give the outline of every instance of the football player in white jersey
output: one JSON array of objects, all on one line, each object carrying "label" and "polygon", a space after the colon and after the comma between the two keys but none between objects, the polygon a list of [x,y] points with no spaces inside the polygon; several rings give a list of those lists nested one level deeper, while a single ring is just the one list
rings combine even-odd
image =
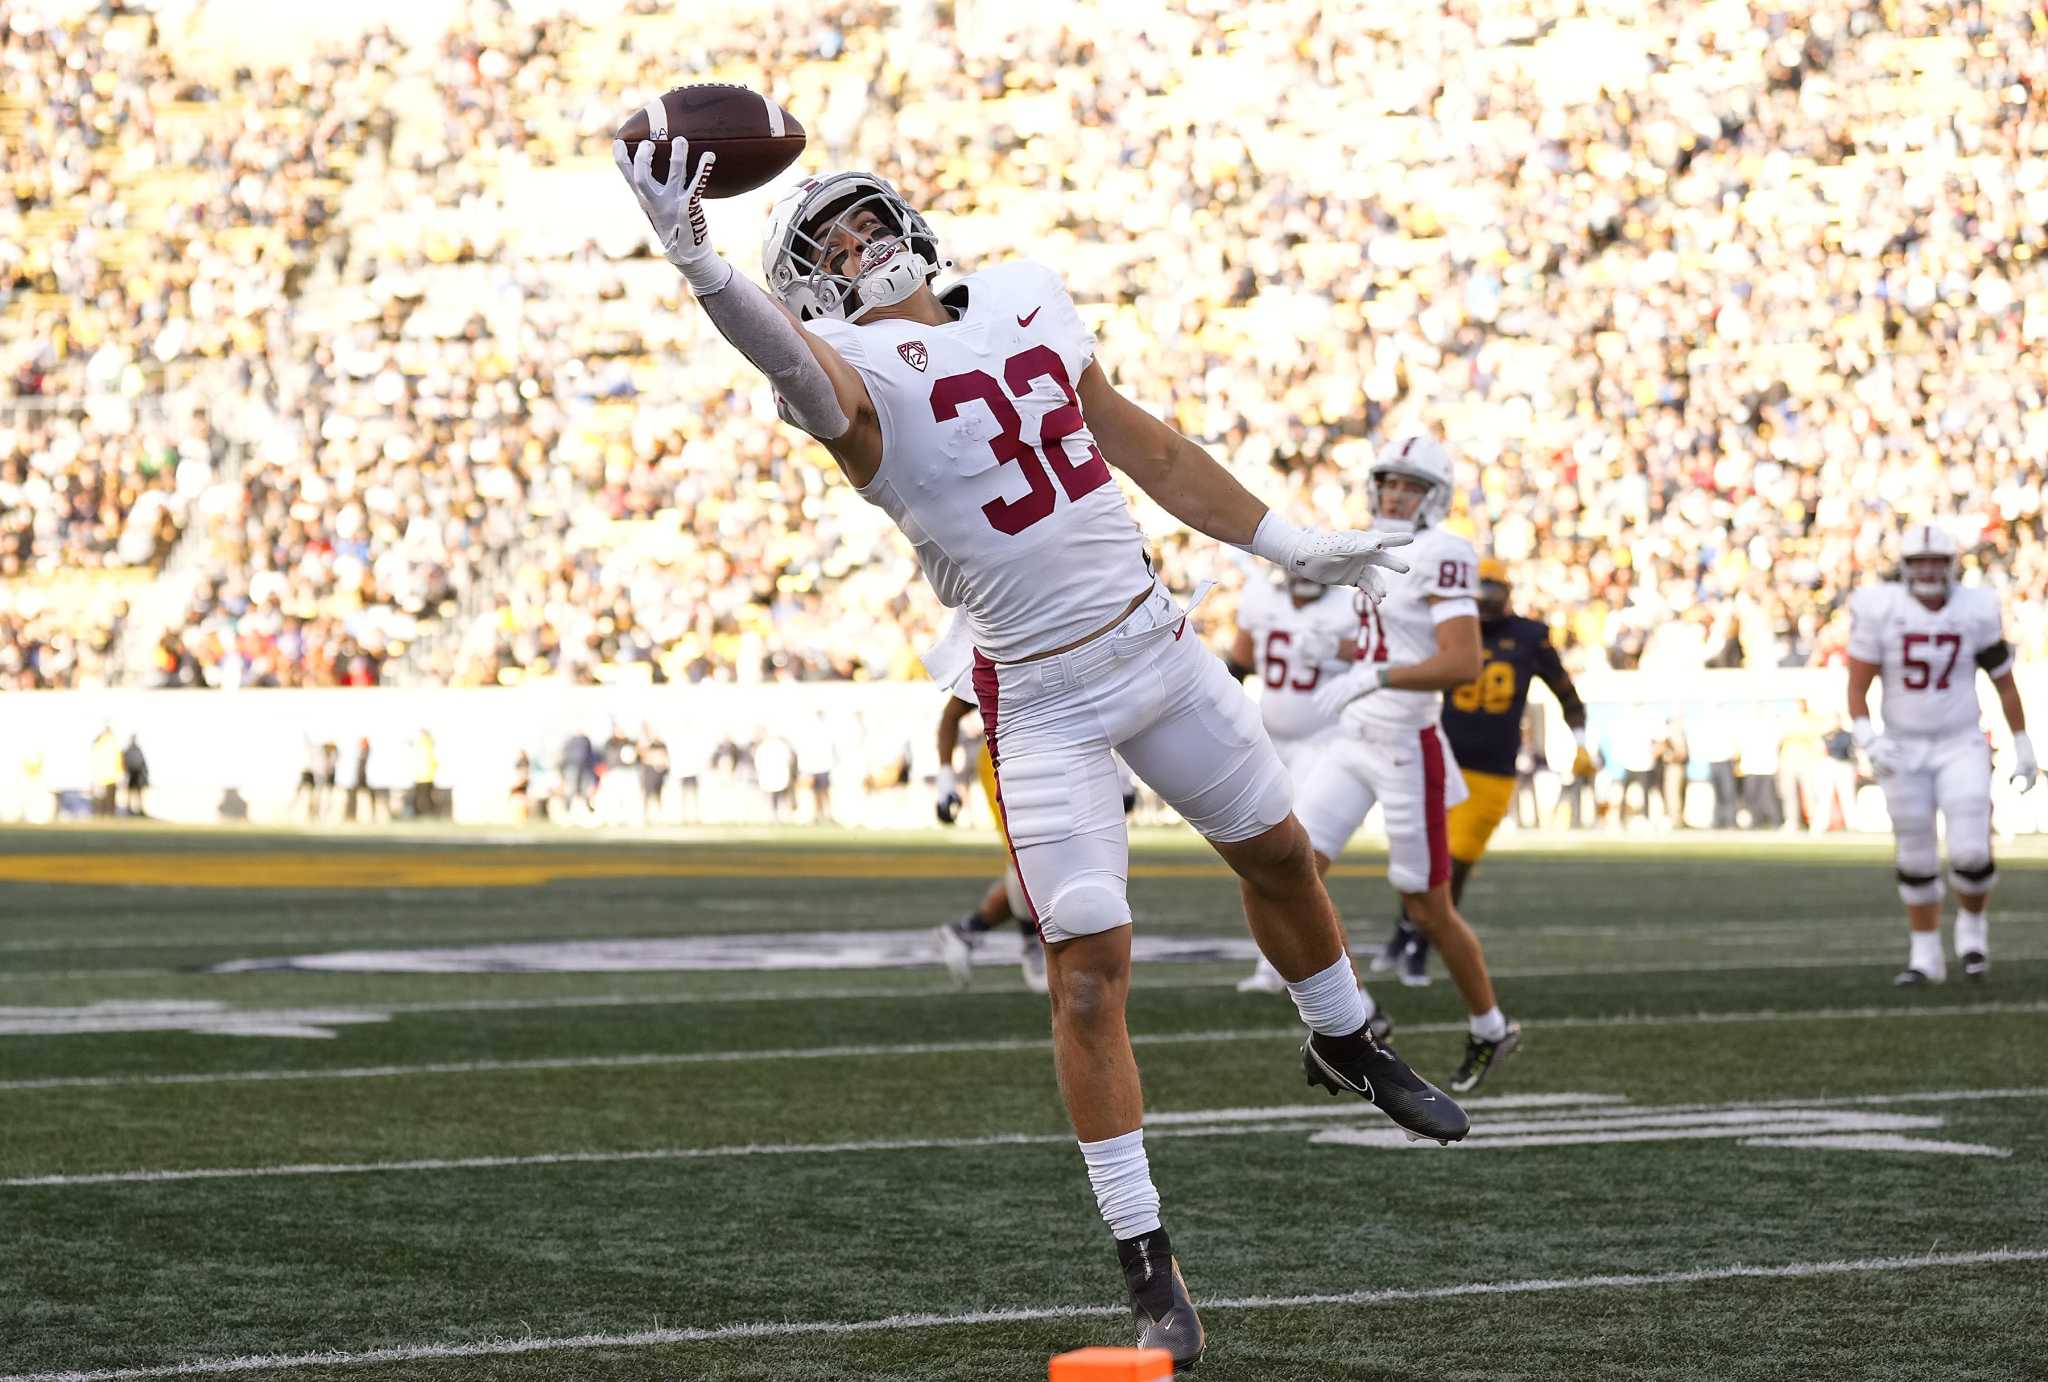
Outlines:
[{"label": "football player in white jersey", "polygon": [[[1987,902],[1996,879],[1990,828],[1991,753],[1981,726],[1975,674],[1986,672],[1997,691],[2014,746],[2013,779],[2030,790],[2038,773],[1995,592],[1957,584],[1958,543],[1946,530],[1924,522],[1907,529],[1902,541],[1902,579],[1862,589],[1850,601],[1848,708],[1855,741],[1866,755],[1885,795],[1894,833],[1898,890],[1907,910],[1910,943],[1907,967],[1895,977],[1901,986],[1941,982],[1947,975],[1940,933],[1943,888],[1935,816],[1941,814],[1958,904],[1953,944],[1964,975],[1980,979],[1988,970]],[[1881,677],[1883,730],[1873,726],[1868,700],[1869,690]]]},{"label": "football player in white jersey", "polygon": [[973,639],[972,678],[1023,889],[1046,942],[1057,1077],[1100,1210],[1116,1241],[1143,1346],[1165,1349],[1182,1365],[1199,1359],[1204,1335],[1165,1234],[1143,1144],[1141,1086],[1123,1015],[1129,982],[1128,845],[1112,751],[1211,842],[1236,873],[1252,934],[1283,975],[1310,1034],[1301,1054],[1310,1081],[1371,1100],[1413,1134],[1454,1142],[1470,1127],[1462,1110],[1371,1037],[1341,925],[1291,807],[1291,786],[1248,698],[1151,573],[1139,529],[1109,470],[1111,461],[1181,522],[1278,564],[1293,576],[1380,593],[1379,572],[1408,569],[1387,551],[1408,536],[1299,529],[1271,512],[1200,448],[1119,393],[1094,355],[1094,340],[1055,273],[1027,260],[986,268],[939,295],[931,284],[944,261],[927,222],[878,176],[855,172],[808,179],[774,207],[763,258],[772,298],[714,251],[699,194],[711,161],[672,137],[668,181],[652,176],[653,140],[669,136],[664,119],[635,154],[616,143],[613,154],[663,247],[717,330],[772,383],[782,416],[822,442],[857,491],[898,523],[941,602],[961,610]]},{"label": "football player in white jersey", "polygon": [[1338,728],[1299,787],[1300,816],[1325,872],[1377,801],[1389,841],[1389,875],[1409,921],[1437,948],[1470,1012],[1467,1052],[1449,1084],[1454,1093],[1474,1089],[1520,1046],[1521,1028],[1501,1013],[1478,939],[1451,899],[1447,815],[1468,790],[1439,726],[1444,691],[1472,681],[1482,670],[1475,552],[1470,542],[1442,528],[1453,491],[1451,459],[1440,443],[1415,434],[1390,443],[1370,465],[1367,494],[1375,523],[1383,530],[1413,529],[1417,540],[1404,553],[1411,566],[1378,605],[1361,600],[1359,639],[1342,650],[1356,665],[1315,692],[1322,711],[1338,719]]},{"label": "football player in white jersey", "polygon": [[[1342,673],[1349,665],[1336,657],[1341,643],[1356,636],[1360,625],[1353,589],[1325,586],[1276,573],[1275,581],[1247,583],[1237,614],[1238,630],[1228,659],[1235,673],[1256,678],[1261,688],[1258,704],[1263,726],[1297,787],[1333,720],[1317,706],[1314,694],[1326,676]],[[1263,955],[1251,975],[1236,984],[1239,992],[1283,992],[1286,981]],[[1384,1041],[1392,1027],[1384,1017],[1374,1017],[1375,1036]]]}]

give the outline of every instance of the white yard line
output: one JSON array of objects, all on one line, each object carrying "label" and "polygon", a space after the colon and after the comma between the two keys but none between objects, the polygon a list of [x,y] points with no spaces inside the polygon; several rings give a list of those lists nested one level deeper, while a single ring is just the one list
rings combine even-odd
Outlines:
[{"label": "white yard line", "polygon": [[[62,1076],[0,1081],[0,1092],[94,1088],[118,1088],[466,1075],[527,1071],[624,1069],[673,1066],[738,1064],[773,1061],[1017,1052],[1051,1050],[1048,1037],[789,1048],[762,1048],[695,1052],[399,1064],[321,1069],[276,1069],[157,1075]],[[1823,1009],[1774,1009],[1713,1013],[1564,1017],[1530,1021],[1531,1030],[1646,1028],[1803,1022],[1933,1019],[2048,1013],[2048,1000],[1937,1006],[1905,1005]],[[1132,1035],[1133,1045],[1155,1046],[1301,1038],[1305,1029],[1291,1025]],[[1420,1035],[1445,1035],[1467,1030],[1463,1022],[1407,1024],[1397,1029],[1397,1039]]]},{"label": "white yard line", "polygon": [[109,979],[166,978],[189,978],[190,976],[169,968],[134,968],[122,969],[27,971],[0,974],[0,983],[58,982],[63,981],[95,981]]},{"label": "white yard line", "polygon": [[[1014,988],[988,988],[966,992],[925,984],[823,988],[728,989],[715,992],[641,995],[616,993],[548,998],[427,1001],[398,1004],[366,1004],[396,1013],[523,1011],[555,1008],[718,1005],[799,1001],[855,1001],[879,999],[1016,997],[1021,991]],[[1853,940],[1829,955],[1794,958],[1754,957],[1651,964],[1622,964],[1495,966],[1491,973],[1501,979],[1576,978],[1662,974],[1760,972],[1860,968],[1893,964],[1897,957],[1894,944]],[[55,970],[0,973],[0,983],[65,982],[110,979],[186,979],[221,976],[174,968],[125,968],[98,970]],[[1237,978],[1176,979],[1168,972],[1177,961],[1139,967],[1132,987],[1152,991],[1207,990],[1233,988]],[[237,944],[262,945],[262,941],[120,941],[84,942],[0,942],[0,951],[15,949],[174,948],[185,945]],[[2048,952],[2006,945],[1997,954],[2003,962],[2048,960]],[[443,977],[407,975],[385,976],[375,971],[336,971],[357,979]],[[523,979],[558,977],[577,971],[535,971],[514,976]],[[1504,950],[1527,932],[1508,933],[1498,944]],[[727,971],[720,974],[725,981],[763,971]],[[1810,937],[1798,941],[1799,948],[1812,949],[1816,942]],[[310,971],[277,971],[304,977]],[[470,939],[490,940],[480,933]]]},{"label": "white yard line", "polygon": [[[146,1169],[0,1178],[0,1188],[50,1188],[201,1181],[499,1169],[564,1165],[725,1160],[769,1156],[822,1156],[928,1150],[962,1150],[1009,1146],[1072,1146],[1070,1134],[1006,1133],[953,1137],[856,1140],[819,1143],[770,1143],[715,1146],[344,1163],[306,1163],[265,1166]],[[1378,1115],[1361,1101],[1338,1100],[1326,1106],[1300,1106],[1155,1114],[1147,1123],[1154,1137],[1206,1137],[1325,1131],[1332,1117]],[[1662,1106],[1649,1111],[1657,1115],[1700,1115],[1725,1110],[1833,1107],[2048,1097],[2048,1086],[1969,1091],[1929,1091],[1829,1099]],[[1608,1096],[1571,1094],[1480,1097],[1465,1104],[1474,1111],[1542,1108],[1553,1099],[1604,1114],[1613,1108]]]},{"label": "white yard line", "polygon": [[[852,1321],[785,1321],[658,1329],[627,1333],[503,1339],[460,1344],[422,1344],[363,1351],[257,1355],[148,1367],[24,1373],[0,1377],[0,1382],[123,1382],[289,1369],[482,1358],[597,1349],[617,1349],[812,1337],[839,1337],[992,1324],[1017,1324],[1128,1316],[1128,1305],[1070,1305],[951,1313],[915,1313]],[[1386,1288],[1345,1293],[1207,1298],[1198,1303],[1205,1312],[1287,1310],[1334,1306],[1365,1307],[1455,1299],[1577,1291],[1616,1292],[1741,1280],[1801,1280],[1849,1275],[2003,1266],[2048,1261],[2048,1248],[2023,1248],[1764,1265],[1738,1264],[1674,1272],[1612,1274],[1462,1283],[1434,1287]]]}]

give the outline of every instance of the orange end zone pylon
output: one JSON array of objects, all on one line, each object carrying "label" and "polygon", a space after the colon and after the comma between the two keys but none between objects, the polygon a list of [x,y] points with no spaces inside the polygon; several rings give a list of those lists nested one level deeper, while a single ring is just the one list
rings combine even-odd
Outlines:
[{"label": "orange end zone pylon", "polygon": [[1056,1355],[1050,1362],[1049,1382],[1165,1382],[1173,1376],[1172,1356],[1167,1351],[1158,1349],[1106,1348],[1096,1347]]}]

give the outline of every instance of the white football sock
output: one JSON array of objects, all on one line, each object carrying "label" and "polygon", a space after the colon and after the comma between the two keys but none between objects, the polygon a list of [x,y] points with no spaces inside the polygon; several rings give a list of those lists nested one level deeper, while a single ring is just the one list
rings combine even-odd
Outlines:
[{"label": "white football sock", "polygon": [[1314,1032],[1328,1036],[1344,1036],[1360,1031],[1371,1015],[1360,989],[1349,956],[1340,953],[1339,959],[1324,970],[1304,980],[1287,984],[1302,1021]]},{"label": "white football sock", "polygon": [[1936,931],[1911,931],[1910,939],[1909,966],[1934,979],[1945,978],[1945,962],[1942,950],[1940,933]]},{"label": "white football sock", "polygon": [[1469,1029],[1472,1035],[1483,1041],[1494,1042],[1502,1040],[1507,1034],[1507,1022],[1500,1008],[1496,1005],[1485,1013],[1472,1016],[1469,1021]]},{"label": "white football sock", "polygon": [[1955,925],[1955,949],[1958,956],[1973,951],[1988,956],[1988,923],[1984,912],[1970,912],[1958,908]]},{"label": "white football sock", "polygon": [[1162,1226],[1159,1212],[1160,1198],[1150,1176],[1142,1129],[1097,1142],[1079,1142],[1100,1212],[1116,1239],[1123,1240],[1151,1232]]}]

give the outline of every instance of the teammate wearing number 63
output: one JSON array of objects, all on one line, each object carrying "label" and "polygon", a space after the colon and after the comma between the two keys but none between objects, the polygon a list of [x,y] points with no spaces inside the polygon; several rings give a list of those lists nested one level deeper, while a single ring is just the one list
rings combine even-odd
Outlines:
[{"label": "teammate wearing number 63", "polygon": [[1096,355],[1093,337],[1055,272],[1025,260],[985,268],[935,292],[945,260],[927,221],[878,176],[857,171],[804,180],[774,205],[763,255],[769,296],[714,251],[699,194],[710,164],[673,139],[667,181],[652,176],[653,139],[614,156],[662,246],[721,335],[772,382],[781,415],[823,443],[858,493],[896,521],[942,604],[960,609],[972,639],[972,679],[1023,890],[1046,943],[1058,1083],[1101,1211],[1116,1240],[1142,1343],[1192,1364],[1204,1338],[1163,1226],[1143,1144],[1140,1082],[1123,1016],[1130,972],[1127,840],[1113,750],[1212,844],[1238,876],[1251,933],[1282,974],[1310,1035],[1301,1052],[1309,1082],[1369,1099],[1413,1134],[1449,1143],[1468,1130],[1465,1113],[1371,1036],[1340,923],[1292,805],[1290,783],[1250,701],[1149,570],[1141,533],[1109,470],[1113,464],[1178,520],[1317,583],[1354,585],[1372,602],[1408,534],[1306,530],[1280,519],[1193,442],[1119,394]]},{"label": "teammate wearing number 63", "polygon": [[[1943,893],[1935,815],[1943,816],[1950,874],[1958,894],[1954,946],[1964,976],[1980,980],[1988,971],[1988,922],[1984,911],[1997,876],[1991,842],[1991,753],[1982,729],[1975,679],[1980,669],[1991,678],[2013,738],[2012,779],[2026,792],[2039,774],[1995,592],[1957,584],[1959,548],[1953,535],[1926,522],[1909,527],[1901,541],[1902,580],[1865,588],[1852,597],[1847,702],[1854,737],[1883,789],[1895,837],[1896,878],[1909,923],[1909,956],[1896,984],[1925,985],[1947,978],[1940,931]],[[1868,696],[1873,683],[1881,683],[1882,733],[1872,723]]]}]

